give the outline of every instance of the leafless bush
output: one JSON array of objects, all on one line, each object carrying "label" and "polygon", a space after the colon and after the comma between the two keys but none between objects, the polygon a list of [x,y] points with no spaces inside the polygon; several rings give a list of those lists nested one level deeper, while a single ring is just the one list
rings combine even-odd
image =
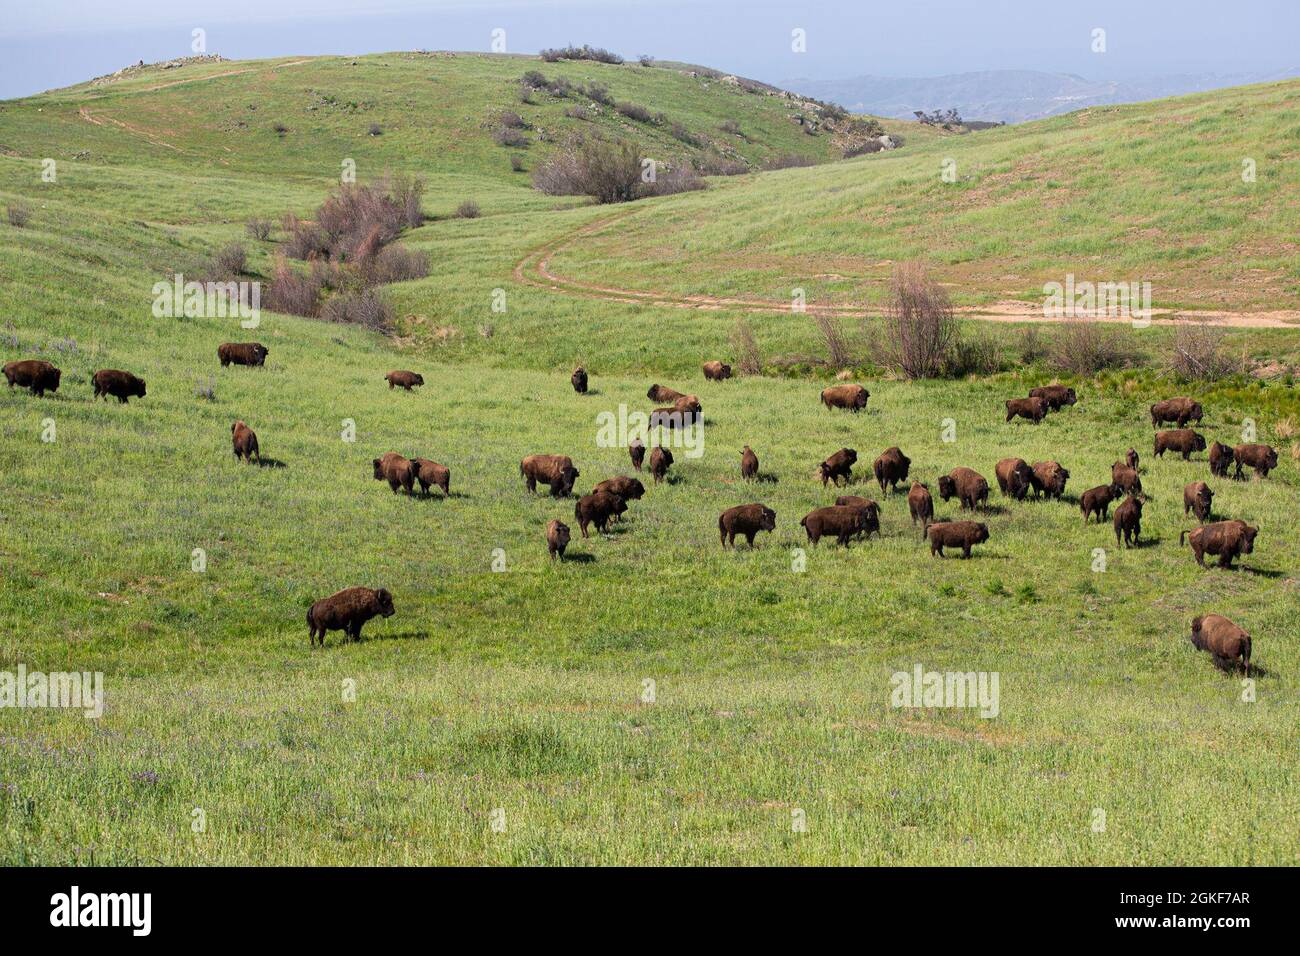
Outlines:
[{"label": "leafless bush", "polygon": [[422,278],[428,274],[429,264],[427,254],[414,250],[408,249],[398,243],[379,248],[365,258],[355,263],[357,273],[363,286],[386,284]]},{"label": "leafless bush", "polygon": [[763,366],[762,354],[752,327],[748,321],[743,318],[738,318],[732,331],[731,336],[737,370],[743,375],[760,375]]},{"label": "leafless bush", "polygon": [[466,200],[459,205],[456,211],[456,217],[468,219],[477,218],[481,215],[480,208],[477,203],[472,200]]},{"label": "leafless bush", "polygon": [[750,167],[742,160],[725,157],[715,151],[708,151],[699,160],[699,169],[702,174],[707,175],[726,176],[743,175],[750,172]]},{"label": "leafless bush", "polygon": [[416,228],[422,224],[425,217],[422,209],[423,181],[418,176],[392,176],[387,180],[389,196],[400,209],[402,221],[407,228]]},{"label": "leafless bush", "polygon": [[1225,332],[1223,328],[1196,321],[1180,321],[1175,327],[1170,357],[1170,367],[1181,379],[1214,381],[1229,376],[1234,370],[1234,362],[1223,350]]},{"label": "leafless bush", "polygon": [[624,116],[639,122],[650,123],[652,120],[652,115],[650,111],[644,107],[638,104],[630,102],[623,102],[616,105],[617,111]]},{"label": "leafless bush", "polygon": [[638,56],[638,63],[643,67],[652,67],[655,63],[655,59],[653,56],[646,54],[642,54]]},{"label": "leafless bush", "polygon": [[314,317],[319,313],[319,296],[328,286],[328,272],[323,263],[316,262],[307,271],[300,271],[291,266],[284,257],[279,257],[276,261],[272,280],[266,294],[266,306],[273,311],[301,316]]},{"label": "leafless bush", "polygon": [[272,228],[272,223],[270,219],[255,217],[248,220],[246,224],[246,233],[251,238],[260,241],[264,241],[269,238]]},{"label": "leafless bush", "polygon": [[214,257],[211,264],[211,273],[216,277],[222,278],[243,275],[247,264],[246,252],[241,243],[230,243],[219,251]]},{"label": "leafless bush", "polygon": [[1033,365],[1042,361],[1047,356],[1047,347],[1036,324],[1028,324],[1021,331],[1017,345],[1019,361],[1023,365]]},{"label": "leafless bush", "polygon": [[520,130],[505,127],[501,127],[494,132],[493,138],[497,145],[513,148],[527,148],[530,142],[528,136]]},{"label": "leafless bush", "polygon": [[590,195],[600,203],[626,202],[638,198],[641,190],[641,158],[634,144],[627,141],[612,143],[601,140],[573,139],[536,168],[533,174],[534,185],[541,191],[550,195]]},{"label": "leafless bush", "polygon": [[719,130],[730,135],[743,136],[742,130],[738,122],[732,119],[728,119],[719,124]]},{"label": "leafless bush", "polygon": [[996,340],[983,329],[958,336],[945,366],[945,374],[951,377],[958,377],[968,375],[992,375],[1002,370],[1001,354]]},{"label": "leafless bush", "polygon": [[24,203],[16,202],[10,203],[7,207],[7,220],[12,227],[17,228],[22,228],[26,226],[30,220],[31,216],[31,209]]},{"label": "leafless bush", "polygon": [[525,161],[523,156],[515,154],[510,157],[510,164],[512,172],[522,172],[526,171]]},{"label": "leafless bush", "polygon": [[922,264],[913,262],[896,265],[892,278],[889,301],[885,312],[880,347],[881,364],[894,368],[909,379],[936,377],[941,374],[950,358],[958,332],[958,325],[947,294],[939,284],[930,278]]},{"label": "leafless bush", "polygon": [[541,59],[547,62],[556,62],[562,60],[589,60],[616,65],[624,63],[624,58],[603,48],[594,48],[585,44],[580,47],[570,45],[562,48],[545,49],[540,52]]},{"label": "leafless bush", "polygon": [[679,141],[692,146],[699,146],[701,143],[701,138],[679,122],[673,122],[669,128],[670,135]]},{"label": "leafless bush", "polygon": [[607,88],[600,84],[592,82],[583,87],[579,87],[579,91],[593,101],[602,105],[610,106],[614,106],[614,101]]},{"label": "leafless bush", "polygon": [[391,329],[394,317],[392,309],[375,290],[365,290],[358,292],[345,292],[334,295],[327,299],[321,308],[321,318],[333,322],[353,324],[379,331],[387,331]]},{"label": "leafless bush", "polygon": [[641,196],[661,196],[705,189],[706,185],[698,176],[691,164],[684,163],[671,167],[659,167],[653,182],[642,184]]},{"label": "leafless bush", "polygon": [[1086,318],[1072,318],[1060,324],[1049,352],[1049,364],[1056,370],[1081,375],[1091,375],[1110,368],[1121,367],[1132,360],[1134,351],[1127,332],[1121,327]]},{"label": "leafless bush", "polygon": [[765,170],[775,170],[816,165],[816,160],[799,154],[789,153],[771,157],[761,167]]},{"label": "leafless bush", "polygon": [[499,123],[501,127],[509,129],[526,129],[530,128],[526,120],[519,113],[508,110],[502,112],[499,117]]},{"label": "leafless bush", "polygon": [[837,369],[845,368],[852,364],[850,355],[840,330],[833,317],[825,313],[813,313],[813,320],[824,341],[831,366]]},{"label": "leafless bush", "polygon": [[565,112],[566,117],[584,121],[590,120],[591,114],[587,108],[582,106],[574,106],[566,109]]}]

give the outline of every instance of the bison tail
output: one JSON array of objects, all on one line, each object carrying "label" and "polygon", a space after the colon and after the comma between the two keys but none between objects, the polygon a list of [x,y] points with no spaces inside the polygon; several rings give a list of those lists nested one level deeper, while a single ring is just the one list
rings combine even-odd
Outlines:
[{"label": "bison tail", "polygon": [[1252,650],[1251,640],[1248,634],[1244,637],[1241,654],[1245,675],[1249,678],[1250,668],[1250,662]]},{"label": "bison tail", "polygon": [[1187,533],[1186,528],[1180,532],[1180,547],[1185,545],[1185,537]]}]

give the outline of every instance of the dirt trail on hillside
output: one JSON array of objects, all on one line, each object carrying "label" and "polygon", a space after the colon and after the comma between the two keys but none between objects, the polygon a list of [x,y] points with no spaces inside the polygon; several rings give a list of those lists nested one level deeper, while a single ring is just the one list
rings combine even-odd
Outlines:
[{"label": "dirt trail on hillside", "polygon": [[[558,274],[551,269],[550,263],[554,256],[584,238],[631,215],[632,210],[597,220],[534,249],[518,262],[513,271],[514,278],[520,283],[562,294],[594,299],[652,305],[660,307],[704,310],[741,309],[758,312],[791,313],[790,301],[682,294],[665,291],[635,290],[591,283]],[[1238,328],[1300,328],[1300,311],[1280,310],[1253,312],[1218,310],[1153,310],[1150,325],[1171,325],[1190,319],[1213,325]],[[1045,315],[1041,304],[1007,299],[985,306],[957,307],[954,311],[966,318],[998,322],[1025,322],[1058,323],[1067,320],[1063,317]],[[807,303],[805,313],[852,317],[880,309],[859,305],[830,305]],[[1101,322],[1128,324],[1134,320],[1130,317],[1093,314],[1088,317]]]}]

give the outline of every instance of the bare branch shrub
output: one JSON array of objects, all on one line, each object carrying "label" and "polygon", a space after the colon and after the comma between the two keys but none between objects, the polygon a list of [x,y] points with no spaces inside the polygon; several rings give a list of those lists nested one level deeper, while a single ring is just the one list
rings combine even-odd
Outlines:
[{"label": "bare branch shrub", "polygon": [[743,318],[738,318],[732,332],[731,338],[736,357],[736,365],[739,372],[746,375],[761,375],[762,363],[762,355],[752,328],[749,322]]},{"label": "bare branch shrub", "polygon": [[1225,329],[1202,322],[1188,320],[1177,323],[1171,348],[1170,367],[1181,379],[1214,381],[1228,376],[1234,372],[1234,362],[1223,350]]},{"label": "bare branch shrub", "polygon": [[1091,375],[1107,369],[1121,367],[1131,362],[1135,352],[1129,334],[1121,327],[1086,318],[1072,318],[1060,324],[1049,351],[1048,364],[1056,370],[1082,376]]},{"label": "bare branch shrub", "polygon": [[248,220],[246,224],[246,233],[251,238],[260,241],[264,241],[269,238],[272,228],[272,222],[265,218],[255,217]]},{"label": "bare branch shrub", "polygon": [[848,349],[838,326],[832,316],[826,313],[813,313],[813,320],[824,341],[831,366],[837,369],[844,369],[852,364]]},{"label": "bare branch shrub", "polygon": [[936,377],[942,373],[951,356],[959,330],[947,293],[939,284],[931,279],[920,262],[897,264],[892,277],[889,301],[884,315],[882,336],[879,348],[881,364],[894,368],[909,379]]}]

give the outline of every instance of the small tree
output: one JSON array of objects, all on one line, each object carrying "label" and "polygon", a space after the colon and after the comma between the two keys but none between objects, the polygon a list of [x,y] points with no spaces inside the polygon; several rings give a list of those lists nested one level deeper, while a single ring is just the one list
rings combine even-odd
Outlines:
[{"label": "small tree", "polygon": [[1224,329],[1197,321],[1182,321],[1176,324],[1171,350],[1170,363],[1172,370],[1180,377],[1186,380],[1216,380],[1230,375],[1234,367],[1231,358],[1223,351]]},{"label": "small tree", "polygon": [[936,377],[940,375],[950,358],[958,332],[958,324],[946,292],[939,284],[931,279],[920,262],[897,264],[891,281],[890,298],[884,315],[884,330],[880,347],[882,363],[896,369],[909,379]]},{"label": "small tree", "polygon": [[748,321],[743,318],[738,318],[732,333],[732,342],[735,352],[737,369],[741,374],[750,375],[756,375],[761,374],[762,362],[762,356],[753,330]]}]

